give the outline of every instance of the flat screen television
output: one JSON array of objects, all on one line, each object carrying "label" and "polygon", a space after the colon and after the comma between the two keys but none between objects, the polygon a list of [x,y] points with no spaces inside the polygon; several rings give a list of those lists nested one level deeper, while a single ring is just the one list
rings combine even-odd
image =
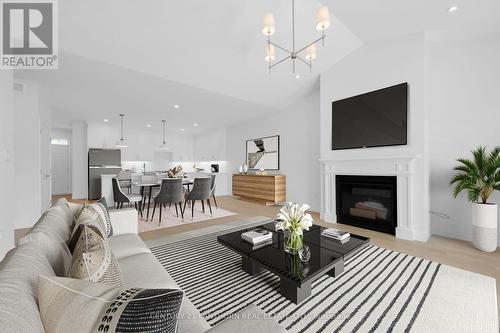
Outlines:
[{"label": "flat screen television", "polygon": [[332,102],[332,149],[335,150],[374,147],[401,145],[407,145],[407,118],[408,86],[407,82],[397,85],[356,96]]}]

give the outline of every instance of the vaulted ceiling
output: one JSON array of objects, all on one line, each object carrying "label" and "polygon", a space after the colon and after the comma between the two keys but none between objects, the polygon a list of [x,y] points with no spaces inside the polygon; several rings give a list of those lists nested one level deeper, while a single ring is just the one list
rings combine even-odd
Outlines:
[{"label": "vaulted ceiling", "polygon": [[[325,47],[318,47],[318,57],[311,72],[300,63],[296,66],[301,79],[295,78],[288,63],[281,65],[269,75],[264,58],[265,38],[261,33],[261,17],[268,12],[274,12],[277,33],[273,37],[274,41],[285,46],[291,46],[291,1],[273,0],[236,1],[232,0],[186,0],[180,1],[144,0],[121,1],[117,0],[67,0],[59,2],[60,34],[60,65],[57,71],[23,71],[15,74],[19,78],[39,81],[48,95],[54,114],[58,119],[95,121],[124,112],[139,126],[167,117],[172,128],[188,128],[194,122],[200,123],[200,129],[227,124],[287,109],[304,96],[318,89],[318,76],[324,71],[364,43],[411,33],[426,31],[437,40],[457,39],[500,30],[500,21],[496,18],[500,5],[498,0],[483,0],[479,2],[442,0],[327,0],[322,3],[312,0],[296,0],[296,44],[303,45],[319,36],[314,27],[314,14],[322,4],[329,6],[332,20]],[[461,9],[452,15],[447,13],[447,7],[456,3]],[[180,104],[181,108],[173,110],[173,104]],[[278,58],[284,54],[277,51]]]}]

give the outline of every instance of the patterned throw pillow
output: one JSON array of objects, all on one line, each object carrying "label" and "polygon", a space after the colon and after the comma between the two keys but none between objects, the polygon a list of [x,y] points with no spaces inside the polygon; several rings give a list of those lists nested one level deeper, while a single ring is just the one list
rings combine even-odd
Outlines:
[{"label": "patterned throw pillow", "polygon": [[[78,227],[83,224],[90,224],[95,226],[99,228],[102,232],[103,237],[106,238],[112,236],[113,232],[111,222],[107,210],[103,204],[95,203],[84,207],[79,215],[78,219],[75,223],[72,234],[70,239],[69,244],[75,244],[75,237],[77,238],[79,236],[78,231],[82,230]],[[74,246],[69,245],[70,249],[73,253]]]},{"label": "patterned throw pillow", "polygon": [[110,238],[113,234],[113,230],[109,214],[108,207],[106,200],[103,196],[94,204],[94,208],[98,211],[100,211],[100,213],[105,222],[107,230],[108,236]]},{"label": "patterned throw pillow", "polygon": [[178,318],[183,298],[183,291],[174,289],[149,289],[133,288],[125,290],[104,284],[58,277],[46,277],[40,276],[38,286],[38,299],[41,318],[46,332],[115,332],[176,333]]},{"label": "patterned throw pillow", "polygon": [[68,242],[68,246],[72,254],[73,253],[77,242],[80,237],[84,225],[90,225],[98,229],[100,234],[103,238],[107,238],[106,227],[104,221],[98,213],[94,209],[89,206],[85,205],[80,213],[78,218],[73,229],[70,239]]},{"label": "patterned throw pillow", "polygon": [[106,239],[103,238],[101,230],[92,224],[82,224],[82,229],[76,243],[68,275],[68,277],[79,279],[84,279],[93,282],[99,282],[111,284],[119,286],[123,285],[123,277],[116,258],[111,251]]},{"label": "patterned throw pillow", "polygon": [[83,219],[79,220],[76,224],[75,228],[71,237],[67,244],[69,249],[71,253],[74,253],[75,248],[77,243],[81,236],[82,231],[84,231],[86,226],[92,227],[96,233],[97,233],[104,239],[106,238],[104,230],[102,229],[102,225],[98,224],[96,221],[89,218],[85,219],[87,220]]},{"label": "patterned throw pillow", "polygon": [[84,208],[84,209],[80,215],[80,218],[85,217],[90,217],[98,222],[102,227],[105,232],[106,238],[112,236],[113,232],[110,219],[109,214],[106,207],[101,203],[96,202],[91,204]]}]

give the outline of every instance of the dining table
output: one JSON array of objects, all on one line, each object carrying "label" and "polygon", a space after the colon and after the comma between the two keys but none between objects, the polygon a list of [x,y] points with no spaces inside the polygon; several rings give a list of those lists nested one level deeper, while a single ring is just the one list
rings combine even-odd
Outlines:
[{"label": "dining table", "polygon": [[[147,203],[147,217],[146,221],[149,217],[149,211],[152,193],[153,188],[157,187],[161,187],[162,179],[155,182],[147,181],[149,182],[142,182],[140,181],[132,182],[132,185],[135,186],[140,187],[140,194],[144,199],[144,194],[145,188],[149,188],[148,198]],[[190,192],[190,186],[193,185],[194,181],[193,179],[187,178],[182,178],[182,185],[187,187],[187,191]],[[144,210],[144,207],[146,203],[146,200],[142,200],[145,202],[143,202],[142,211]]]}]

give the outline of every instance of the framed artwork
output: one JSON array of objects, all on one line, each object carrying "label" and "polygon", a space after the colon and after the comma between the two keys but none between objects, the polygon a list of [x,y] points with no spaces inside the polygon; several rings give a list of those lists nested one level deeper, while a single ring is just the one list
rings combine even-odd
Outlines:
[{"label": "framed artwork", "polygon": [[246,163],[249,169],[279,170],[280,166],[280,135],[254,139],[246,141]]}]

